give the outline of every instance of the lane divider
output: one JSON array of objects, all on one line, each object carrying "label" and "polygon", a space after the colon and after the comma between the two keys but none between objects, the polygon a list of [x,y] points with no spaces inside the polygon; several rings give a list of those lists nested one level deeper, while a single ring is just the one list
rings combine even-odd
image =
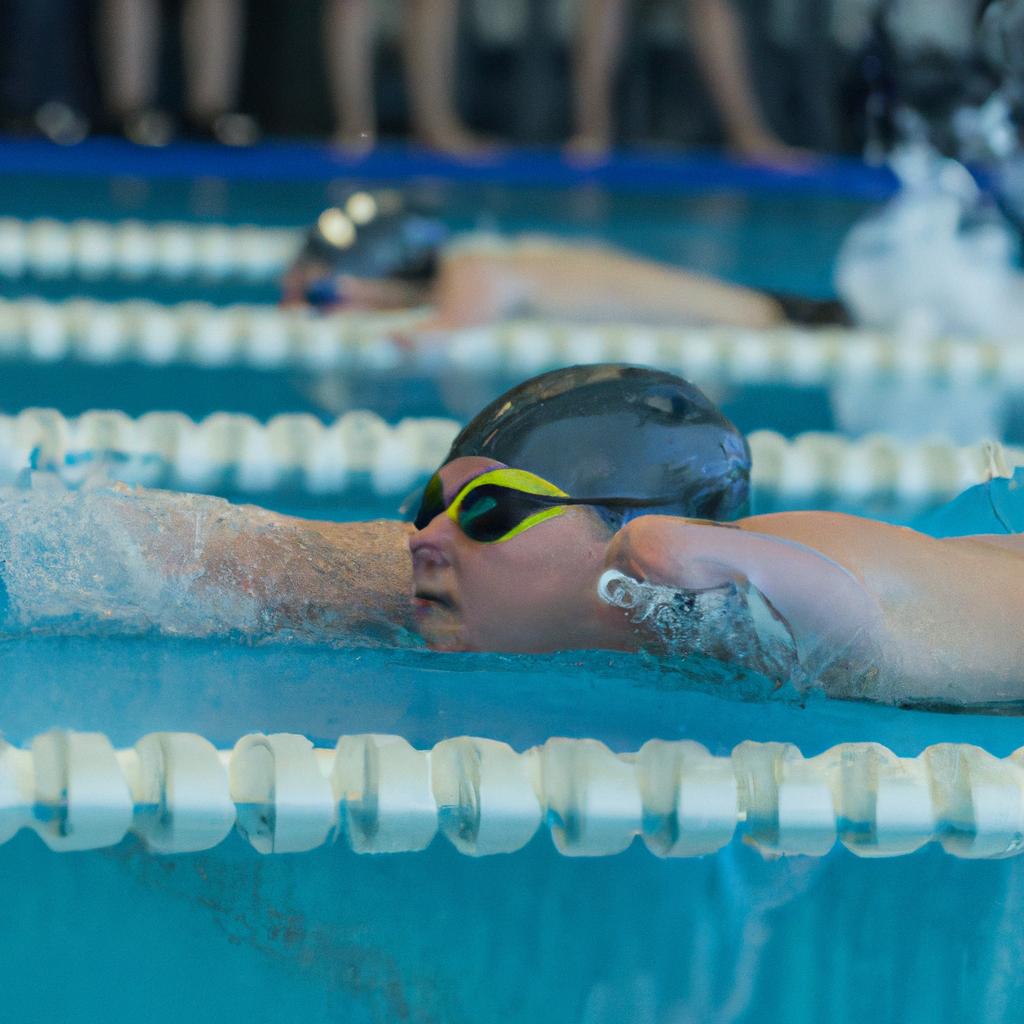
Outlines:
[{"label": "lane divider", "polygon": [[1024,388],[1024,345],[1003,341],[909,338],[841,328],[810,330],[791,326],[759,331],[720,327],[648,327],[620,324],[588,325],[535,321],[513,321],[461,330],[410,344],[427,311],[337,313],[327,316],[264,305],[215,306],[201,301],[165,306],[142,300],[108,303],[81,298],[52,303],[34,297],[0,301],[0,358],[50,362],[73,358],[101,364],[135,361],[156,366],[174,362],[206,367],[244,365],[269,370],[453,373],[522,378],[554,367],[619,360],[671,370],[697,382],[745,385],[777,383],[803,387],[849,382],[927,382],[937,386],[984,383],[1003,389]]},{"label": "lane divider", "polygon": [[198,224],[179,222],[149,223],[137,220],[110,222],[85,219],[67,222],[44,217],[28,221],[7,217],[0,219],[0,278],[16,279],[29,274],[50,280],[77,276],[90,281],[114,276],[129,280],[159,277],[177,280],[196,278],[218,281],[233,278],[251,281],[273,281],[295,255],[303,236],[299,230],[258,227],[254,225]]},{"label": "lane divider", "polygon": [[767,854],[825,856],[838,842],[861,857],[906,855],[934,840],[957,858],[984,859],[1012,856],[1024,850],[1024,748],[1001,760],[970,744],[937,744],[913,758],[901,758],[876,743],[844,743],[808,759],[792,744],[742,742],[723,758],[692,741],[647,741],[636,754],[616,754],[597,740],[555,738],[522,753],[492,739],[458,737],[419,751],[401,737],[377,734],[342,736],[334,748],[317,748],[304,736],[249,734],[225,751],[192,733],[150,733],[129,749],[115,750],[105,735],[55,730],[36,737],[24,750],[0,740],[0,844],[29,827],[55,852],[113,846],[131,832],[153,853],[183,853],[215,847],[235,829],[261,854],[306,852],[341,837],[357,853],[421,852],[440,834],[463,854],[478,856],[519,851],[545,824],[558,851],[569,856],[609,856],[625,851],[637,837],[658,857],[710,855],[740,836]]},{"label": "lane divider", "polygon": [[[316,495],[340,494],[357,487],[382,496],[401,495],[438,467],[460,427],[450,419],[406,419],[393,426],[369,410],[349,412],[328,425],[304,413],[279,415],[264,423],[242,414],[216,413],[197,423],[180,413],[150,413],[134,419],[120,412],[94,411],[70,419],[51,409],[30,409],[13,416],[0,416],[0,482],[13,483],[27,467],[57,470],[66,475],[86,474],[99,459],[108,475],[129,483],[202,491],[233,491],[256,494],[289,489]],[[754,491],[788,501],[894,501],[914,505],[937,504],[992,476],[1011,476],[1015,466],[1024,465],[1024,451],[988,441],[961,448],[943,440],[906,441],[879,434],[853,440],[829,433],[806,433],[791,440],[768,430],[750,434]]]}]

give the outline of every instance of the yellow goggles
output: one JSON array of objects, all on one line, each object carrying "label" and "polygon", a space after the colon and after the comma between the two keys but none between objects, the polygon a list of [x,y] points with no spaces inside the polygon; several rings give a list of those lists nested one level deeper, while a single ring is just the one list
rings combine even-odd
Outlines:
[{"label": "yellow goggles", "polygon": [[667,504],[672,498],[639,499],[614,497],[606,498],[573,498],[555,485],[528,471],[511,468],[499,468],[484,473],[466,483],[447,507],[444,503],[443,487],[439,474],[435,474],[427,484],[414,524],[421,531],[443,511],[469,539],[483,543],[497,543],[506,541],[542,522],[562,515],[569,506],[599,506],[617,508],[648,508]]},{"label": "yellow goggles", "polygon": [[563,514],[565,501],[573,502],[564,491],[540,477],[523,470],[502,468],[486,472],[468,482],[445,509],[440,475],[435,474],[427,485],[415,523],[416,529],[423,529],[438,515],[444,511],[468,538],[483,543],[495,543],[507,540],[537,524]]}]

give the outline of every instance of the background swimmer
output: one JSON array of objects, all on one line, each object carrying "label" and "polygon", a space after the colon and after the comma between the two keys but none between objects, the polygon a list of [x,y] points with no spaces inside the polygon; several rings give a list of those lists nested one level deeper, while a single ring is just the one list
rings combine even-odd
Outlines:
[{"label": "background swimmer", "polygon": [[450,239],[443,223],[435,217],[405,207],[399,193],[354,193],[341,207],[325,211],[311,231],[305,247],[281,283],[284,304],[311,304],[319,307],[376,310],[429,306],[433,310],[416,329],[417,334],[448,331],[516,316],[541,316],[587,320],[624,320],[654,323],[709,323],[752,328],[766,327],[790,321],[804,323],[846,322],[847,315],[839,303],[764,293],[677,267],[648,260],[599,243],[574,243],[538,235],[507,239],[487,233]]}]

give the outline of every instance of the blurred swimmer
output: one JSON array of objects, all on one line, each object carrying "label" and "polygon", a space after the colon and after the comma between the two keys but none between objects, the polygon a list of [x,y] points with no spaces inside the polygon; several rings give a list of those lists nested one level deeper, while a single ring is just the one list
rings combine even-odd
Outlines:
[{"label": "blurred swimmer", "polygon": [[667,324],[704,323],[754,328],[766,327],[790,321],[809,324],[846,322],[846,313],[838,303],[756,291],[595,243],[573,243],[535,234],[507,240],[487,233],[451,238],[445,224],[434,216],[407,207],[398,192],[353,192],[341,206],[325,210],[309,233],[305,245],[282,281],[283,302],[288,305],[308,304],[321,309],[389,310],[430,306],[416,330],[422,336],[520,316],[542,316],[583,320],[625,320]]}]

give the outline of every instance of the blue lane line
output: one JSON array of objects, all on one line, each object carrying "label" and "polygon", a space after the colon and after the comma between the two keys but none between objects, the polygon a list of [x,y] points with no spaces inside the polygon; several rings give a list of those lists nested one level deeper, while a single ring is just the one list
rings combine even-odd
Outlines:
[{"label": "blue lane line", "polygon": [[709,153],[676,154],[619,152],[598,167],[582,167],[567,163],[556,149],[506,150],[494,159],[463,162],[410,146],[384,145],[362,159],[350,159],[323,145],[305,142],[273,141],[248,149],[235,149],[204,143],[179,143],[160,149],[143,148],[115,138],[93,138],[73,147],[59,147],[48,142],[0,137],[0,174],[35,174],[65,177],[131,175],[152,178],[214,177],[287,181],[319,181],[348,177],[385,182],[427,177],[478,183],[565,186],[593,183],[624,189],[654,188],[663,191],[697,191],[723,189],[790,194],[828,195],[879,201],[894,194],[898,184],[890,171],[847,158],[824,158],[805,170],[786,171],[740,163]]}]

